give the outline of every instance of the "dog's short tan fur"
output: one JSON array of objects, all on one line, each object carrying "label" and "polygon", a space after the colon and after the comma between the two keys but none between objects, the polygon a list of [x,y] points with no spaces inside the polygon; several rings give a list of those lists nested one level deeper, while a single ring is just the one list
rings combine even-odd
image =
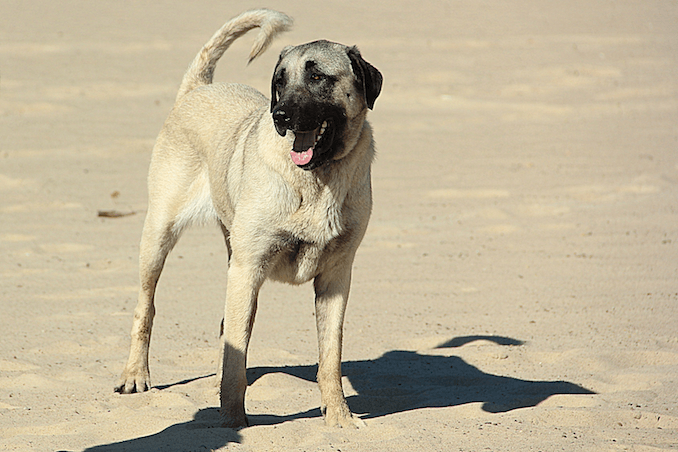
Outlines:
[{"label": "dog's short tan fur", "polygon": [[[154,312],[154,293],[165,259],[186,226],[197,221],[216,220],[222,227],[229,253],[229,262],[220,371],[221,414],[225,426],[238,427],[248,425],[244,407],[246,355],[257,304],[258,291],[266,277],[293,284],[314,280],[319,357],[318,380],[327,425],[358,426],[363,422],[350,413],[341,386],[341,352],[343,319],[350,285],[352,261],[367,226],[371,208],[370,166],[374,155],[371,129],[365,118],[381,88],[381,75],[360,57],[356,49],[324,41],[283,49],[276,72],[284,74],[272,96],[284,96],[283,107],[301,95],[311,106],[315,101],[307,88],[321,76],[307,71],[322,71],[326,85],[322,85],[322,97],[345,117],[345,128],[326,123],[311,136],[322,137],[325,125],[333,130],[332,151],[320,155],[320,143],[315,153],[319,166],[304,170],[290,159],[297,132],[301,138],[303,130],[277,130],[269,110],[275,106],[265,96],[248,86],[236,84],[211,84],[216,62],[233,41],[252,28],[261,28],[250,59],[262,53],[276,34],[290,28],[291,18],[268,9],[245,12],[223,26],[203,48],[185,74],[174,106],[156,142],[149,172],[149,206],[140,246],[140,294],[134,317],[130,355],[116,390],[122,393],[143,392],[151,387],[148,363],[149,344]],[[356,74],[368,69],[371,74]]]}]

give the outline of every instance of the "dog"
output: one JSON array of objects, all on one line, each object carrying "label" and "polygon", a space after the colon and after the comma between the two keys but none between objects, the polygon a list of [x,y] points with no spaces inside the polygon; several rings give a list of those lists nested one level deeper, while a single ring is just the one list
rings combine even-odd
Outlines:
[{"label": "dog", "polygon": [[364,59],[357,48],[322,40],[283,48],[272,77],[270,99],[247,85],[211,83],[216,63],[233,41],[254,28],[261,28],[250,53],[250,62],[264,51],[275,36],[291,27],[292,19],[280,12],[264,9],[245,12],[226,23],[203,47],[185,73],[175,103],[154,145],[148,178],[149,204],[140,245],[140,292],[134,315],[129,358],[115,391],[125,394],[145,391],[151,388],[148,360],[150,338],[154,313],[154,292],[166,258],[185,228],[195,222],[217,221],[225,237],[229,260],[226,303],[222,325],[220,364],[216,375],[220,386],[221,420],[225,427],[240,428],[248,425],[244,404],[246,387],[246,356],[256,310],[259,289],[266,278],[297,285],[313,280],[319,354],[317,379],[321,395],[321,410],[328,426],[359,427],[365,423],[350,412],[341,387],[341,359],[343,323],[349,291],[353,259],[366,230],[372,207],[370,166],[375,155],[372,130],[365,116],[382,90],[382,74]]}]

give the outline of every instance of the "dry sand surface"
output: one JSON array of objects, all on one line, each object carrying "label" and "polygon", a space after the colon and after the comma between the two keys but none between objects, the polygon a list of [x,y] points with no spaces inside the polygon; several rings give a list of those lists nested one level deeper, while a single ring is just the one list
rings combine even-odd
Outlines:
[{"label": "dry sand surface", "polygon": [[[241,1],[75,1],[1,0],[0,17],[0,449],[22,451],[260,451],[649,451],[678,449],[678,4],[674,1],[404,1],[287,2],[275,6],[295,17],[296,26],[250,67],[245,64],[252,36],[243,38],[221,59],[216,79],[248,83],[265,92],[281,46],[322,38],[359,45],[365,58],[381,70],[386,81],[371,117],[380,153],[372,171],[375,205],[369,230],[357,256],[345,330],[344,383],[350,407],[367,422],[364,430],[343,430],[324,427],[314,375],[317,351],[311,286],[264,285],[250,353],[246,404],[252,426],[238,431],[219,428],[214,371],[225,286],[226,254],[219,230],[208,227],[189,230],[170,257],[159,288],[151,359],[152,391],[123,397],[112,390],[127,357],[133,308],[136,304],[138,243],[146,207],[145,179],[153,142],[173,102],[181,76],[198,49],[225,20],[257,4]],[[133,215],[99,218],[99,210]]]}]

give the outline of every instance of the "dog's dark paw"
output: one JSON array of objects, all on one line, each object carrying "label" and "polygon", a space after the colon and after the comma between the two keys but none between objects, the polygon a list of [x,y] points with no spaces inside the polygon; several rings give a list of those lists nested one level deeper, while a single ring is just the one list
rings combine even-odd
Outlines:
[{"label": "dog's dark paw", "polygon": [[115,392],[122,394],[129,394],[145,392],[151,389],[150,375],[146,372],[133,373],[125,371],[118,382],[114,389]]},{"label": "dog's dark paw", "polygon": [[221,427],[227,428],[238,429],[248,427],[249,423],[247,417],[244,412],[240,413],[226,413],[223,411],[220,412],[221,420]]}]

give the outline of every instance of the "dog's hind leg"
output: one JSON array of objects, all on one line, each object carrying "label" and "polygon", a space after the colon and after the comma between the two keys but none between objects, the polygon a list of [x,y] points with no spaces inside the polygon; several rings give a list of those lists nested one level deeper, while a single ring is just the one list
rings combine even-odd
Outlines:
[{"label": "dog's hind leg", "polygon": [[[148,358],[151,333],[155,313],[154,298],[156,287],[167,257],[177,242],[183,230],[193,221],[208,217],[210,209],[209,192],[204,181],[188,170],[178,171],[179,167],[190,168],[186,161],[179,159],[168,160],[164,147],[156,146],[149,173],[149,206],[143,229],[140,245],[139,266],[140,289],[131,332],[131,344],[129,357],[115,390],[124,394],[147,391],[151,388]],[[181,179],[177,174],[184,175]]]},{"label": "dog's hind leg", "polygon": [[221,220],[220,219],[219,224],[220,228],[223,234],[228,254],[228,260],[230,264],[231,254],[232,256],[232,250],[230,242],[230,233],[229,231]]},{"label": "dog's hind leg", "polygon": [[139,268],[140,286],[138,302],[134,312],[129,359],[123,371],[115,391],[126,394],[145,391],[151,388],[150,376],[148,360],[150,339],[153,321],[155,313],[154,300],[155,290],[167,256],[176,243],[180,235],[178,231],[173,230],[172,223],[161,219],[150,208],[145,221],[140,247]]},{"label": "dog's hind leg", "polygon": [[[218,361],[218,365],[216,373],[216,385],[219,387],[221,383],[223,374],[223,370],[224,344],[223,338],[224,330],[224,318],[222,317],[219,334],[220,344],[221,344],[219,354]],[[219,225],[223,234],[228,254],[228,261],[230,265],[230,262],[232,251],[230,240],[230,233],[222,221],[219,221]]]}]

